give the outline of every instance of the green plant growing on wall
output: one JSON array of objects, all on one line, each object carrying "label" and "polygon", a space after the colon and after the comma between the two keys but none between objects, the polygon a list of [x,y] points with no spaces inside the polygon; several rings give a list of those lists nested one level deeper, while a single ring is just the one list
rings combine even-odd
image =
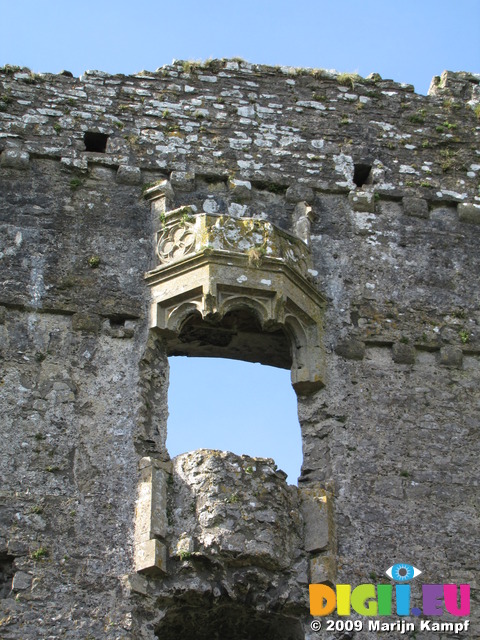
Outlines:
[{"label": "green plant growing on wall", "polygon": [[0,72],[6,73],[4,74],[6,75],[12,75],[17,72],[22,70],[22,68],[18,66],[14,65],[7,64],[2,67],[0,67]]},{"label": "green plant growing on wall", "polygon": [[443,160],[441,164],[442,171],[445,173],[451,169],[456,169],[458,168],[456,160],[457,160],[457,152],[453,151],[449,149],[442,149],[439,153]]},{"label": "green plant growing on wall", "polygon": [[9,88],[5,93],[1,95],[0,99],[3,104],[7,105],[13,102],[13,99],[11,95],[11,91]]},{"label": "green plant growing on wall", "polygon": [[37,515],[43,513],[43,507],[40,505],[35,505],[31,508],[30,512]]},{"label": "green plant growing on wall", "polygon": [[182,70],[186,73],[190,74],[191,73],[195,72],[202,66],[202,62],[200,61],[186,60],[188,61],[181,61]]},{"label": "green plant growing on wall", "polygon": [[23,79],[23,81],[27,84],[35,84],[38,82],[44,82],[44,78],[40,75],[33,72],[30,72],[29,76]]},{"label": "green plant growing on wall", "polygon": [[186,213],[183,213],[180,220],[180,224],[184,226],[189,222],[193,222],[195,217],[188,212],[184,212]]},{"label": "green plant growing on wall", "polygon": [[424,109],[420,109],[420,110],[413,114],[409,117],[409,121],[414,124],[422,124],[425,122],[426,110]]},{"label": "green plant growing on wall", "polygon": [[75,177],[70,180],[70,187],[72,191],[74,191],[79,188],[82,184],[83,181],[78,177]]},{"label": "green plant growing on wall", "polygon": [[100,257],[96,255],[93,255],[88,258],[88,263],[89,267],[93,269],[98,268],[98,267],[100,264]]},{"label": "green plant growing on wall", "polygon": [[461,339],[462,344],[466,344],[469,342],[470,338],[469,332],[466,330],[461,330],[459,333],[460,341]]},{"label": "green plant growing on wall", "polygon": [[359,82],[363,79],[359,74],[355,73],[342,73],[337,75],[336,79],[339,85],[350,87],[353,91],[355,82]]},{"label": "green plant growing on wall", "polygon": [[39,547],[39,548],[32,552],[31,554],[31,558],[36,561],[42,560],[48,556],[48,549],[45,547]]},{"label": "green plant growing on wall", "polygon": [[257,267],[260,265],[263,258],[266,254],[266,249],[262,244],[261,246],[257,246],[250,248],[247,252],[248,259],[248,263],[252,266]]}]

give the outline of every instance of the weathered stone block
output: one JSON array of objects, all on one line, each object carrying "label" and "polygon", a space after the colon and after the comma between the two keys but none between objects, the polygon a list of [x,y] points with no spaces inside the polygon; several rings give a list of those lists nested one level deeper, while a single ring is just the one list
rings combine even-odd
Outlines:
[{"label": "weathered stone block", "polygon": [[0,158],[0,166],[4,167],[8,167],[20,169],[24,169],[28,168],[29,164],[30,156],[27,152],[16,149],[6,149],[1,153]]},{"label": "weathered stone block", "polygon": [[363,212],[369,212],[373,213],[375,210],[375,200],[374,193],[369,191],[364,192],[360,191],[350,191],[348,198],[350,204],[354,211]]},{"label": "weathered stone block", "polygon": [[450,345],[446,345],[440,349],[440,364],[447,366],[461,368],[463,361],[463,353],[461,348],[456,346]]},{"label": "weathered stone block", "polygon": [[348,359],[358,360],[362,360],[365,354],[365,343],[361,341],[354,339],[348,339],[340,342],[337,346],[335,350],[336,354]]},{"label": "weathered stone block", "polygon": [[32,581],[32,576],[28,573],[21,571],[15,573],[13,578],[12,587],[13,591],[19,591],[29,589],[31,585]]},{"label": "weathered stone block", "polygon": [[174,198],[174,192],[170,182],[166,180],[162,180],[153,185],[144,192],[145,198],[151,199],[152,212],[159,218],[163,215],[173,206]]},{"label": "weathered stone block", "polygon": [[132,338],[134,334],[134,330],[132,327],[128,328],[124,327],[108,327],[106,330],[106,334],[113,338],[118,339],[128,339]]},{"label": "weathered stone block", "polygon": [[119,339],[129,339],[133,337],[135,330],[134,323],[126,321],[124,325],[117,325],[106,319],[103,324],[103,328],[102,330],[104,333],[112,338]]},{"label": "weathered stone block", "polygon": [[137,573],[133,573],[126,578],[125,581],[126,586],[133,592],[138,593],[145,595],[148,593],[148,578],[141,575]]},{"label": "weathered stone block", "polygon": [[193,190],[195,187],[195,174],[192,170],[191,172],[185,171],[173,171],[170,175],[170,182],[172,186],[180,190],[189,191]]},{"label": "weathered stone block", "polygon": [[186,554],[190,554],[194,551],[195,547],[194,541],[192,537],[184,535],[178,539],[176,546],[176,554],[181,557],[181,556]]},{"label": "weathered stone block", "polygon": [[310,558],[310,583],[314,584],[328,582],[333,584],[335,582],[336,572],[336,563],[334,558],[329,554],[320,554]]},{"label": "weathered stone block", "polygon": [[130,166],[126,165],[120,165],[117,171],[116,178],[117,182],[123,184],[134,185],[141,184],[142,178],[141,171],[139,167]]},{"label": "weathered stone block", "polygon": [[139,486],[139,490],[136,511],[136,526],[135,537],[136,541],[144,541],[154,537],[165,537],[167,529],[167,518],[166,514],[167,504],[167,488],[168,474],[164,469],[156,467],[152,459],[144,458],[142,462],[150,461],[140,469],[141,476]]},{"label": "weathered stone block", "polygon": [[429,217],[429,209],[427,200],[420,198],[407,196],[403,198],[403,208],[406,215],[425,219]]},{"label": "weathered stone block", "polygon": [[16,557],[28,555],[29,551],[28,543],[23,540],[17,539],[15,538],[8,541],[7,550],[8,554]]},{"label": "weathered stone block", "polygon": [[95,334],[99,332],[101,325],[101,318],[97,314],[80,312],[73,315],[72,318],[72,329],[75,331],[82,331],[87,333],[91,333]]},{"label": "weathered stone block", "polygon": [[299,490],[301,498],[301,511],[304,521],[304,540],[305,550],[309,552],[317,552],[327,548],[330,541],[330,532],[327,496],[326,491],[316,488],[305,488],[301,487]]},{"label": "weathered stone block", "polygon": [[252,187],[250,182],[245,180],[240,180],[232,178],[228,183],[229,188],[233,196],[238,203],[241,203],[250,201],[252,197]]},{"label": "weathered stone block", "polygon": [[167,551],[165,546],[159,541],[155,539],[151,539],[137,544],[135,547],[135,567],[138,572],[145,573],[166,573],[167,559]]},{"label": "weathered stone block", "polygon": [[295,235],[308,245],[310,245],[311,239],[311,224],[314,220],[314,216],[311,207],[304,201],[297,203],[293,215],[293,231]]},{"label": "weathered stone block", "polygon": [[287,189],[286,194],[286,200],[290,202],[298,202],[303,201],[309,203],[313,202],[314,198],[314,192],[311,188],[301,184],[297,183],[292,185]]},{"label": "weathered stone block", "polygon": [[193,552],[212,559],[217,565],[261,567],[278,570],[287,567],[302,546],[303,530],[303,520],[296,511],[298,503],[297,496],[276,471],[274,460],[240,456],[227,452],[203,449],[178,456],[174,460],[174,482],[171,497],[170,541],[171,554],[185,557]]},{"label": "weathered stone block", "polygon": [[416,356],[416,351],[414,347],[408,344],[402,343],[395,343],[392,347],[392,357],[394,362],[401,364],[414,364]]},{"label": "weathered stone block", "polygon": [[472,203],[459,203],[457,206],[457,210],[460,221],[473,224],[480,224],[480,204]]}]

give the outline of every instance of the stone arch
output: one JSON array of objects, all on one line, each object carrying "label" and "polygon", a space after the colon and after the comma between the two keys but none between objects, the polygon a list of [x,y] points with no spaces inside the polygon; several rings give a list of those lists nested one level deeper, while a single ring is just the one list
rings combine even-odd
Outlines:
[{"label": "stone arch", "polygon": [[170,330],[175,333],[180,332],[181,328],[188,319],[195,315],[201,317],[201,312],[198,306],[195,302],[186,302],[175,308],[171,313],[168,319],[168,325]]},{"label": "stone arch", "polygon": [[197,309],[192,309],[190,313],[184,315],[182,323],[178,325],[177,331],[164,336],[168,356],[184,356],[213,357],[242,360],[248,362],[256,362],[285,369],[292,369],[292,342],[284,326],[278,323],[269,322],[259,308],[259,304],[245,304],[240,298],[220,311],[204,318]]}]

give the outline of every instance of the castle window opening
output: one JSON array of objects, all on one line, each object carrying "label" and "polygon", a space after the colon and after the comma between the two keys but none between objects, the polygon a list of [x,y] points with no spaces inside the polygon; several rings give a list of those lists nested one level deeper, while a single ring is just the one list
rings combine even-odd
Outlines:
[{"label": "castle window opening", "polygon": [[106,149],[106,145],[109,137],[107,134],[96,132],[87,131],[84,135],[85,150],[90,152],[105,153]]},{"label": "castle window opening", "polygon": [[273,458],[278,467],[287,473],[289,484],[295,484],[300,472],[302,457],[301,437],[297,414],[297,398],[291,383],[289,370],[260,364],[223,358],[185,357],[170,357],[169,415],[167,433],[167,448],[171,457],[187,451],[203,448],[224,450],[264,458]]},{"label": "castle window opening", "polygon": [[369,179],[371,178],[371,172],[372,166],[368,164],[359,163],[354,165],[354,172],[353,181],[357,187],[361,187],[365,184],[369,183]]}]

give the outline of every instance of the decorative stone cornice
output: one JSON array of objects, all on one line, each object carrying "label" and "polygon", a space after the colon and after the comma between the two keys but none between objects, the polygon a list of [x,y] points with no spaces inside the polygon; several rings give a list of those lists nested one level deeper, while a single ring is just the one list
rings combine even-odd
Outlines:
[{"label": "decorative stone cornice", "polygon": [[204,213],[195,215],[197,210],[191,206],[184,206],[162,215],[162,229],[156,233],[156,254],[160,264],[155,271],[175,262],[181,261],[188,256],[206,251],[227,252],[231,255],[247,256],[250,263],[257,266],[266,259],[283,262],[307,280],[311,280],[314,273],[311,255],[306,243],[297,237],[278,228],[270,222],[254,218],[235,218],[230,216]]}]

